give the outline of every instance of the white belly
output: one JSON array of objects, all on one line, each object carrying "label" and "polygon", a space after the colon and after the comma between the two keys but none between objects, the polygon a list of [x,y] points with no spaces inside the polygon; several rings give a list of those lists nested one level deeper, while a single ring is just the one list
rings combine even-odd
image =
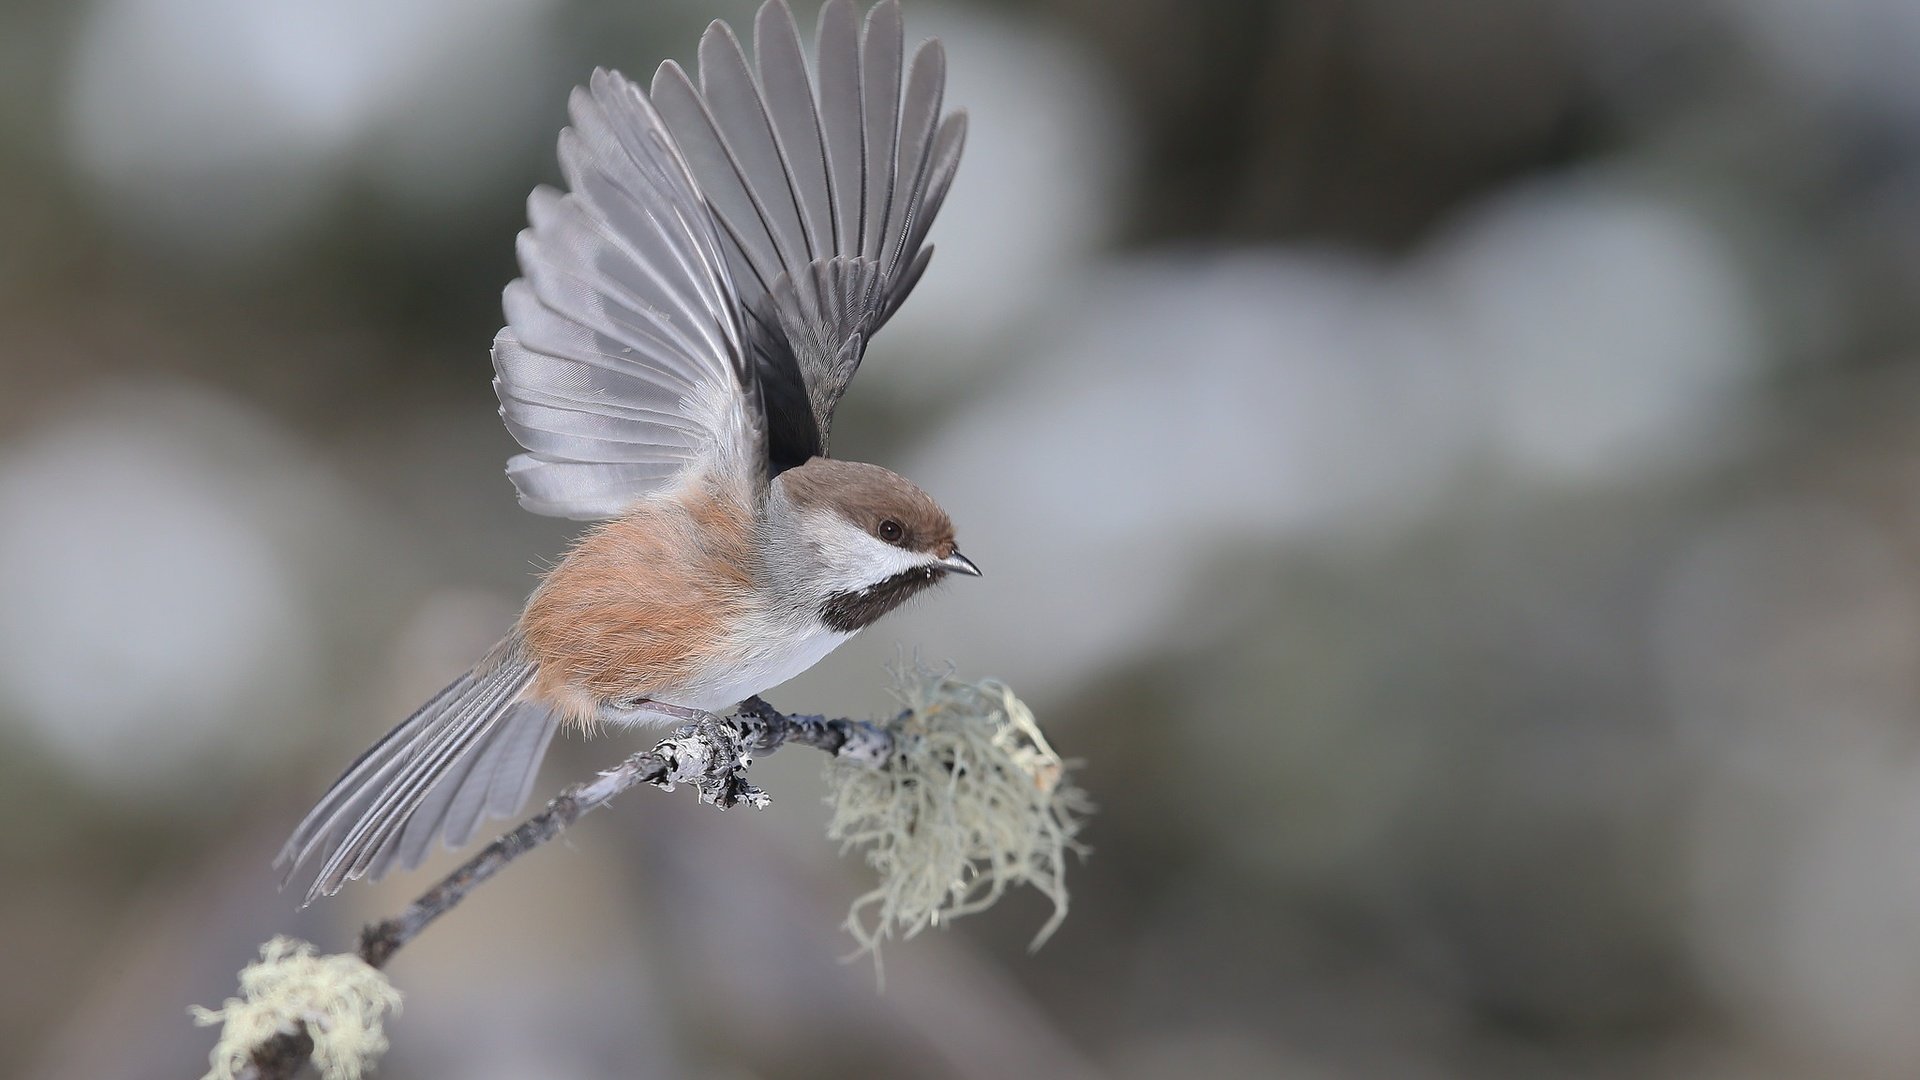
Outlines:
[{"label": "white belly", "polygon": [[809,618],[810,627],[802,632],[771,635],[782,644],[774,648],[749,651],[737,660],[699,679],[678,694],[660,694],[660,700],[686,708],[714,711],[724,710],[751,696],[762,693],[795,677],[809,669],[854,635],[832,630]]}]

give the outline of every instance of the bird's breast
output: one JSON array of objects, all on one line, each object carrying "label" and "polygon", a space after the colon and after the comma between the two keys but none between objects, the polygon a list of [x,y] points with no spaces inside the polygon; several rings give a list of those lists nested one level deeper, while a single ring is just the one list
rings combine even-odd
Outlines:
[{"label": "bird's breast", "polygon": [[685,707],[713,711],[723,710],[751,696],[765,692],[805,672],[854,635],[834,630],[814,620],[811,626],[789,626],[762,636],[735,642],[728,662],[713,665],[683,687],[661,692],[657,699]]}]

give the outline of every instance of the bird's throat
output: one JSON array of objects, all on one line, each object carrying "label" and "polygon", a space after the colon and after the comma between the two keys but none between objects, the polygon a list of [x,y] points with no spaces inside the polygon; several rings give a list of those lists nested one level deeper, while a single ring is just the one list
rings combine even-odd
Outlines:
[{"label": "bird's throat", "polygon": [[853,633],[865,628],[925,589],[938,582],[945,573],[936,568],[920,567],[896,574],[872,586],[831,594],[821,606],[819,613],[822,622],[834,630],[845,633]]}]

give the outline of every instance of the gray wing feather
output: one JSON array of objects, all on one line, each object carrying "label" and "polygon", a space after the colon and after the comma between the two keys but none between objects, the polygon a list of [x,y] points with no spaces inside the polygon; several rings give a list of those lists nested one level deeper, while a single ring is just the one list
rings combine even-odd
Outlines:
[{"label": "gray wing feather", "polygon": [[861,49],[861,79],[864,150],[863,178],[866,184],[861,253],[869,259],[880,259],[885,251],[886,226],[897,180],[898,161],[899,107],[904,32],[897,3],[878,3],[868,14]]},{"label": "gray wing feather", "polygon": [[508,326],[495,338],[493,357],[503,422],[527,452],[510,460],[508,472],[525,506],[539,513],[585,519],[615,516],[641,496],[672,487],[700,469],[762,482],[766,450],[758,382],[718,226],[672,137],[640,89],[614,72],[601,70],[569,99],[572,126],[560,133],[559,157],[568,192],[539,188],[528,199],[528,220],[516,247],[522,274],[502,296]]},{"label": "gray wing feather", "polygon": [[807,241],[808,261],[818,259],[836,250],[834,202],[827,166],[826,149],[800,38],[794,21],[773,5],[762,6],[756,17],[754,40],[756,65],[779,147],[786,156],[785,168],[796,199]]},{"label": "gray wing feather", "polygon": [[510,457],[506,472],[518,490],[522,506],[533,512],[550,516],[589,520],[612,517],[623,513],[632,501],[634,492],[662,489],[671,486],[682,470],[679,466],[588,463],[549,459],[532,453]]},{"label": "gray wing feather", "polygon": [[[774,460],[790,461],[825,452],[832,413],[874,335],[924,274],[931,248],[923,246],[929,225],[951,184],[965,130],[960,114],[941,115],[946,61],[939,42],[926,42],[906,61],[904,31],[896,0],[882,0],[861,21],[849,0],[831,0],[821,9],[817,34],[817,83],[809,81],[796,27],[784,0],[770,0],[756,14],[753,66],[727,24],[714,22],[700,42],[697,85],[671,60],[660,67],[653,82],[653,99],[719,221],[744,311],[748,344],[765,396]],[[787,415],[802,400],[809,416]]]},{"label": "gray wing feather", "polygon": [[705,100],[712,125],[728,150],[729,162],[741,178],[766,178],[766,183],[745,184],[744,189],[755,210],[755,219],[764,225],[780,266],[809,262],[813,255],[802,224],[799,200],[792,178],[793,170],[775,137],[772,116],[763,103],[745,56],[731,28],[721,22],[703,36],[699,49],[700,91]]},{"label": "gray wing feather", "polygon": [[951,187],[964,145],[967,126],[967,113],[955,112],[947,115],[941,122],[928,156],[924,186],[917,203],[910,208],[907,225],[907,237],[901,251],[921,251],[927,234]]},{"label": "gray wing feather", "polygon": [[820,123],[828,156],[837,224],[835,251],[849,254],[860,250],[865,192],[859,21],[852,3],[831,1],[820,9],[817,26],[817,43]]},{"label": "gray wing feather", "polygon": [[753,228],[729,235],[729,249],[735,284],[747,292],[764,291],[772,287],[782,263],[772,226],[763,219],[766,212],[742,180],[740,170],[703,98],[683,69],[671,59],[658,67],[651,85],[652,99],[699,182],[699,189],[721,223],[754,221]]}]

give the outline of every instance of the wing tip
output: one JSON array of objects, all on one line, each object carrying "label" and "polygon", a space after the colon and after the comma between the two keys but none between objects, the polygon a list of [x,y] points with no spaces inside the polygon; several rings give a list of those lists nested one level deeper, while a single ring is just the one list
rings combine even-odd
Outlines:
[{"label": "wing tip", "polygon": [[709,46],[719,47],[723,44],[731,44],[737,53],[741,51],[738,37],[730,24],[725,20],[718,18],[711,20],[701,35],[697,50],[704,68],[704,57]]},{"label": "wing tip", "polygon": [[650,85],[650,93],[655,98],[662,97],[662,84],[664,79],[675,79],[681,84],[677,89],[693,90],[694,82],[680,62],[672,57],[662,61],[657,67]]},{"label": "wing tip", "polygon": [[828,0],[822,6],[817,17],[816,38],[824,39],[830,28],[838,32],[850,27],[857,36],[859,24],[857,10],[851,0]]},{"label": "wing tip", "polygon": [[941,38],[935,36],[924,39],[916,46],[910,62],[910,68],[917,69],[923,62],[935,65],[935,77],[941,79],[944,83],[946,55],[944,44]]},{"label": "wing tip", "polygon": [[863,35],[872,36],[875,26],[883,20],[889,23],[893,36],[901,42],[903,51],[904,33],[904,22],[898,0],[881,0],[868,10],[863,27]]},{"label": "wing tip", "polygon": [[[754,20],[756,40],[763,31],[764,24],[770,21],[783,18],[784,26],[794,32],[797,37],[797,23],[791,9],[786,0],[766,0],[756,12]],[[776,31],[780,28],[775,26]]]}]

